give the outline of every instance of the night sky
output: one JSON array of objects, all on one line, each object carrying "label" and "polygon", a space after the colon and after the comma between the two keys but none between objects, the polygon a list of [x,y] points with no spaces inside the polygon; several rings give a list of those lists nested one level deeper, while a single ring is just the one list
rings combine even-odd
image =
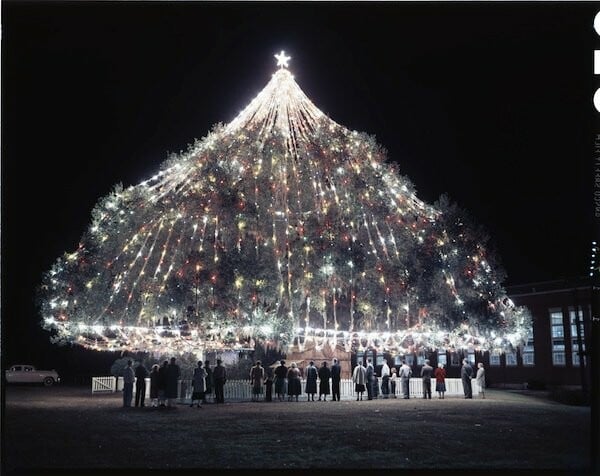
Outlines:
[{"label": "night sky", "polygon": [[592,206],[594,139],[600,123],[591,99],[600,82],[593,74],[593,49],[600,49],[600,39],[592,27],[598,4],[574,2],[530,3],[276,3],[2,2],[2,285],[3,367],[18,359],[39,359],[39,346],[47,344],[47,336],[39,330],[33,295],[42,275],[64,251],[72,252],[89,224],[93,205],[116,184],[134,185],[154,174],[170,152],[184,151],[193,140],[205,136],[215,122],[230,122],[266,84],[277,67],[273,55],[283,49],[292,57],[290,68],[301,88],[316,105],[338,123],[373,135],[415,185],[420,198],[431,204],[445,192],[489,232],[508,276],[506,285],[586,275],[595,231]]}]

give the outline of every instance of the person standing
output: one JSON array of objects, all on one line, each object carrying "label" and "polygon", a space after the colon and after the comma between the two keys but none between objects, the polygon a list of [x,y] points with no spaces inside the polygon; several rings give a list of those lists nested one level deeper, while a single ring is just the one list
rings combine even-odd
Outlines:
[{"label": "person standing", "polygon": [[438,363],[438,367],[436,369],[434,373],[436,380],[436,390],[438,393],[438,398],[443,400],[446,389],[445,383],[446,373],[443,363]]},{"label": "person standing", "polygon": [[373,376],[372,383],[372,396],[375,401],[378,397],[380,392],[379,383],[379,378],[375,369]]},{"label": "person standing", "polygon": [[213,373],[210,365],[210,361],[206,360],[204,364],[204,368],[207,374],[205,381],[206,389],[203,395],[203,404],[207,403],[207,397],[210,397],[212,395],[214,387]]},{"label": "person standing", "polygon": [[132,361],[128,359],[127,365],[123,372],[123,380],[124,384],[123,391],[123,407],[131,407],[131,403],[133,395],[133,385],[135,380],[135,376],[134,371],[132,367]]},{"label": "person standing", "polygon": [[141,361],[135,369],[136,384],[135,407],[144,407],[145,405],[146,384],[145,380],[149,373]]},{"label": "person standing", "polygon": [[431,378],[433,374],[433,369],[430,365],[430,360],[426,359],[423,366],[421,370],[421,374],[423,391],[423,398],[426,399],[426,398],[431,399]]},{"label": "person standing", "polygon": [[367,381],[366,370],[363,366],[362,361],[359,361],[353,372],[352,376],[352,380],[355,385],[355,391],[357,392],[357,396],[356,400],[359,401],[359,396],[361,401],[363,400],[363,394],[365,390],[365,386]]},{"label": "person standing", "polygon": [[158,407],[159,387],[159,364],[154,364],[150,373],[150,396],[152,407]]},{"label": "person standing", "polygon": [[250,375],[250,379],[252,387],[252,401],[259,401],[259,395],[261,395],[263,391],[262,387],[264,380],[265,374],[264,369],[261,365],[261,361],[259,359],[255,364],[255,366],[251,368]]},{"label": "person standing", "polygon": [[409,382],[412,375],[412,369],[408,365],[404,359],[400,368],[399,374],[402,394],[404,399],[409,399],[410,389]]},{"label": "person standing", "polygon": [[371,359],[367,359],[366,374],[366,385],[368,400],[372,400],[373,398],[373,393],[374,371],[374,367],[373,367]]},{"label": "person standing", "polygon": [[321,396],[323,396],[323,401],[326,401],[326,397],[330,392],[330,383],[329,381],[331,377],[331,372],[327,365],[327,361],[323,361],[321,368],[318,371],[318,375],[320,380],[319,385],[319,401],[321,401]]},{"label": "person standing", "polygon": [[484,399],[485,399],[485,372],[484,365],[481,361],[478,364],[478,369],[476,375],[476,381],[479,388],[479,396]]},{"label": "person standing", "polygon": [[196,404],[197,408],[200,408],[200,405],[204,397],[204,394],[206,390],[206,378],[207,374],[203,366],[203,362],[198,360],[197,366],[194,370],[192,385],[193,386],[193,390],[190,407],[193,407],[194,401],[198,402]]},{"label": "person standing", "polygon": [[288,383],[288,400],[292,401],[295,396],[295,401],[298,401],[298,398],[301,393],[301,388],[300,371],[297,367],[296,363],[292,362],[291,366],[288,371],[287,377]]},{"label": "person standing", "polygon": [[226,370],[222,363],[222,359],[216,359],[216,365],[213,371],[214,386],[215,394],[215,403],[224,403],[224,386],[226,382]]},{"label": "person standing", "polygon": [[333,358],[333,363],[331,369],[332,391],[332,397],[333,401],[340,401],[340,393],[341,371],[341,367],[339,363],[337,358]]},{"label": "person standing", "polygon": [[274,380],[275,388],[275,392],[279,400],[279,401],[283,401],[284,397],[287,392],[287,379],[288,369],[285,365],[285,361],[281,360],[278,367],[276,367],[275,372],[275,382]]},{"label": "person standing", "polygon": [[172,357],[168,366],[166,374],[167,378],[166,392],[167,404],[168,408],[175,408],[174,403],[178,396],[178,385],[180,374],[180,369],[176,362],[176,358]]},{"label": "person standing", "polygon": [[467,359],[463,359],[462,364],[461,373],[461,377],[464,393],[464,399],[472,399],[472,390],[471,379],[473,375],[473,370]]},{"label": "person standing", "polygon": [[265,383],[266,388],[265,401],[268,402],[272,402],[272,394],[273,384],[272,369],[268,367],[266,371],[267,375]]},{"label": "person standing", "polygon": [[389,394],[390,392],[389,387],[390,373],[390,369],[388,365],[386,360],[384,358],[381,373],[382,380],[381,387],[381,392],[384,399],[389,398]]},{"label": "person standing", "polygon": [[318,373],[317,369],[314,364],[314,361],[310,361],[309,365],[306,370],[306,378],[305,391],[308,396],[308,401],[314,401],[314,397],[317,392],[317,381]]},{"label": "person standing", "polygon": [[391,370],[390,382],[391,392],[392,398],[397,398],[396,394],[397,372],[395,367],[392,367]]},{"label": "person standing", "polygon": [[160,407],[165,407],[166,396],[167,382],[167,374],[168,362],[169,361],[165,360],[159,370],[158,383],[158,399]]}]

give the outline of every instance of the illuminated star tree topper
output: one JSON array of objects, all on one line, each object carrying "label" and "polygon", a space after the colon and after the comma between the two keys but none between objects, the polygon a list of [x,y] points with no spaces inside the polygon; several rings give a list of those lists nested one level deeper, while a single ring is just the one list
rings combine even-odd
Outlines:
[{"label": "illuminated star tree topper", "polygon": [[274,57],[278,60],[277,62],[277,66],[279,66],[282,68],[286,68],[288,67],[288,63],[291,58],[290,56],[286,56],[284,50],[280,50],[282,51],[278,54],[275,54]]}]

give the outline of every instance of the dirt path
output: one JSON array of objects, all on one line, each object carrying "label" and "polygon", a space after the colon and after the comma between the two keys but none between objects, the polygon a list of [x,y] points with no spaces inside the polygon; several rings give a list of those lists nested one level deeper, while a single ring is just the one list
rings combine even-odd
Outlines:
[{"label": "dirt path", "polygon": [[178,405],[176,409],[122,408],[120,394],[94,395],[86,388],[8,387],[5,397],[3,465],[5,471],[58,468],[67,469],[151,468],[160,469],[196,468],[397,468],[421,470],[494,469],[548,469],[586,471],[590,464],[590,408],[568,406],[533,397],[497,390],[489,391],[486,400],[460,398],[395,400],[325,402],[229,403],[222,405],[211,404],[199,409]]}]

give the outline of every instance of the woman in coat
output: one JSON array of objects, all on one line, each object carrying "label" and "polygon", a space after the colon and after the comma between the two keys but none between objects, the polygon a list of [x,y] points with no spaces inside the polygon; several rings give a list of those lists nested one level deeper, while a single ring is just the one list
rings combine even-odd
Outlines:
[{"label": "woman in coat", "polygon": [[212,394],[214,386],[213,383],[212,369],[210,367],[210,361],[206,359],[205,363],[204,368],[207,374],[207,376],[205,380],[206,385],[206,389],[203,396],[203,403],[207,402],[206,398]]},{"label": "woman in coat", "polygon": [[167,372],[168,362],[169,361],[165,360],[162,365],[159,369],[158,384],[158,399],[160,407],[165,407],[166,396],[167,380]]},{"label": "woman in coat", "polygon": [[318,372],[319,380],[320,378],[319,389],[319,401],[321,401],[321,397],[323,394],[323,401],[326,401],[326,397],[330,394],[330,385],[331,371],[327,366],[327,362],[324,361],[321,367]]},{"label": "woman in coat", "polygon": [[478,364],[478,369],[476,375],[476,382],[479,388],[479,396],[484,399],[485,397],[485,372],[484,365],[481,361]]},{"label": "woman in coat", "polygon": [[203,366],[203,361],[198,361],[197,368],[194,369],[193,380],[192,382],[193,390],[190,407],[194,407],[194,401],[196,401],[197,408],[199,408],[201,403],[204,398],[204,394],[206,390],[206,380],[207,374]]},{"label": "woman in coat", "polygon": [[287,375],[288,383],[288,394],[289,400],[290,402],[294,396],[296,401],[298,401],[298,397],[301,393],[301,389],[300,372],[295,362],[293,362],[289,370]]},{"label": "woman in coat", "polygon": [[314,401],[314,397],[317,392],[317,381],[318,373],[317,369],[314,364],[314,361],[310,361],[310,363],[306,370],[306,384],[305,391],[308,395],[308,401]]},{"label": "woman in coat", "polygon": [[255,366],[251,368],[250,374],[250,378],[252,389],[252,401],[258,401],[259,397],[263,392],[262,386],[264,381],[265,373],[264,369],[261,365],[261,361],[260,360],[255,363]]},{"label": "woman in coat", "polygon": [[366,374],[366,370],[363,366],[361,361],[359,361],[353,372],[352,380],[355,385],[355,390],[357,393],[357,402],[360,395],[360,400],[362,400],[362,397],[365,390],[365,385],[367,381]]},{"label": "woman in coat", "polygon": [[180,369],[176,362],[176,358],[172,357],[168,366],[167,365],[166,380],[166,389],[167,407],[174,407],[174,403],[178,396],[178,382],[180,374]]},{"label": "woman in coat", "polygon": [[269,367],[266,370],[266,377],[265,384],[266,388],[265,399],[266,402],[272,402],[273,384],[273,380],[272,371]]},{"label": "woman in coat", "polygon": [[150,396],[152,407],[158,407],[159,389],[159,364],[154,364],[151,371],[150,376]]},{"label": "woman in coat", "polygon": [[285,365],[285,361],[281,360],[278,367],[277,365],[274,372],[275,378],[274,382],[275,392],[280,402],[284,400],[284,396],[287,392],[287,379],[288,369]]},{"label": "woman in coat", "polygon": [[434,374],[436,381],[436,390],[438,393],[438,398],[444,399],[444,394],[446,390],[445,382],[446,374],[443,363],[438,363],[438,367],[435,371]]}]

